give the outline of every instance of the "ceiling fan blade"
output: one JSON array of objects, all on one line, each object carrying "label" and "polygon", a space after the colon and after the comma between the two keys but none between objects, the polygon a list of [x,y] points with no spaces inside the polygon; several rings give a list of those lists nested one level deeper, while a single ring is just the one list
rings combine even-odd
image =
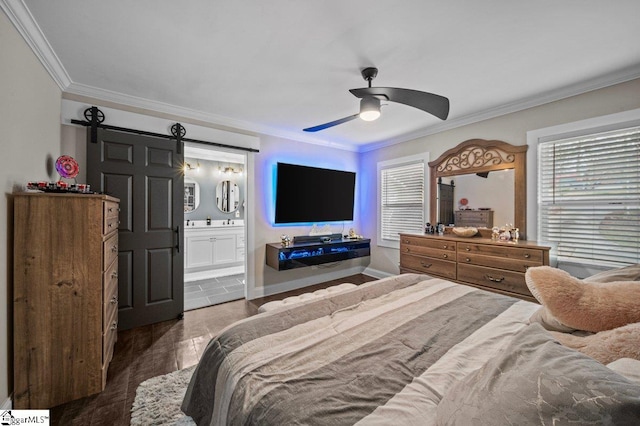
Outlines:
[{"label": "ceiling fan blade", "polygon": [[385,97],[387,100],[407,105],[424,111],[444,120],[448,117],[449,109],[449,99],[445,97],[431,93],[408,89],[385,87],[370,87],[368,88],[351,89],[350,92],[358,98],[362,98],[370,96],[374,96]]},{"label": "ceiling fan blade", "polygon": [[345,123],[354,119],[358,117],[359,115],[360,114],[357,114],[337,120],[312,127],[303,129],[303,131],[310,132],[315,132],[341,124]]}]

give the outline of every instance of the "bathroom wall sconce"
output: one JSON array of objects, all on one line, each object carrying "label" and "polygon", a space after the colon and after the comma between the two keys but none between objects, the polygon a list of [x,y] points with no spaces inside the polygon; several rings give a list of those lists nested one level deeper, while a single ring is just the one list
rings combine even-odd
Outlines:
[{"label": "bathroom wall sconce", "polygon": [[201,171],[200,170],[200,165],[198,160],[195,167],[193,167],[190,163],[186,162],[184,164],[183,168],[185,172],[194,170],[197,172]]},{"label": "bathroom wall sconce", "polygon": [[223,168],[222,167],[218,167],[218,174],[223,174],[227,175],[234,174],[242,174],[243,170],[242,168],[236,169],[232,167],[228,166]]}]

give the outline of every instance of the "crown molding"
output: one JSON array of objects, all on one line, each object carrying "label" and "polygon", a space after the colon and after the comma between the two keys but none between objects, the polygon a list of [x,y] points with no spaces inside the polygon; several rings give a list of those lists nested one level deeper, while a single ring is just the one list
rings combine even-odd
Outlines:
[{"label": "crown molding", "polygon": [[71,79],[58,57],[55,53],[29,10],[22,0],[0,0],[0,6],[21,35],[59,87],[64,91],[71,83]]},{"label": "crown molding", "polygon": [[510,103],[487,109],[480,112],[471,114],[445,121],[421,130],[403,135],[384,141],[372,143],[360,146],[359,152],[366,152],[375,150],[450,130],[456,128],[531,108],[618,84],[640,78],[640,65],[637,65],[609,74],[539,94]]}]

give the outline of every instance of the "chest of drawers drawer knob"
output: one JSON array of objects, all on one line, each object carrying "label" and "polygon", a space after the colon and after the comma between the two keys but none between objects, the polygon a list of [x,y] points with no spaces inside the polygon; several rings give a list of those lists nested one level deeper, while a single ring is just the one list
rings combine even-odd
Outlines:
[{"label": "chest of drawers drawer knob", "polygon": [[113,296],[110,301],[111,304],[114,305],[118,303],[118,300],[116,296]]},{"label": "chest of drawers drawer knob", "polygon": [[525,252],[524,257],[528,259],[529,258],[532,256],[528,253],[526,253]]},{"label": "chest of drawers drawer knob", "polygon": [[110,328],[113,331],[117,330],[117,322],[113,322]]},{"label": "chest of drawers drawer knob", "polygon": [[467,257],[466,259],[465,257],[465,261],[467,262],[470,262],[471,260],[471,259]]},{"label": "chest of drawers drawer knob", "polygon": [[489,280],[490,281],[499,283],[500,282],[504,281],[505,278],[504,277],[496,278],[490,275],[485,275],[485,278]]},{"label": "chest of drawers drawer knob", "polygon": [[465,250],[467,251],[471,251],[471,248],[470,247],[466,247]]},{"label": "chest of drawers drawer knob", "polygon": [[429,268],[433,265],[432,264],[428,264],[423,261],[419,262],[421,263],[421,267],[422,266],[425,268]]},{"label": "chest of drawers drawer knob", "polygon": [[410,241],[405,239],[405,240],[402,241],[406,244],[409,244],[410,242]]},{"label": "chest of drawers drawer knob", "polygon": [[447,254],[443,254],[443,258],[446,258],[444,259],[448,258],[448,255]]},{"label": "chest of drawers drawer knob", "polygon": [[116,253],[118,249],[117,246],[118,245],[113,245],[111,249],[112,252]]},{"label": "chest of drawers drawer knob", "polygon": [[448,248],[448,245],[444,244],[446,245],[443,245],[443,248],[446,249]]},{"label": "chest of drawers drawer knob", "polygon": [[405,252],[408,252],[406,253],[410,252],[410,250],[407,246],[407,248],[405,248]]},{"label": "chest of drawers drawer knob", "polygon": [[111,277],[115,279],[116,277],[117,279],[118,275],[117,271],[113,271],[111,275]]}]

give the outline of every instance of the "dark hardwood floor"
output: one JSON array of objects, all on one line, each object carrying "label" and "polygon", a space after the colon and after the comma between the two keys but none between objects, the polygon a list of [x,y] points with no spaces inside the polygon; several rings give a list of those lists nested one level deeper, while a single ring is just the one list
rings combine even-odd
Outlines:
[{"label": "dark hardwood floor", "polygon": [[256,314],[259,307],[264,303],[346,282],[361,284],[376,279],[365,275],[359,274],[293,291],[250,301],[240,300],[186,312],[183,320],[173,320],[119,332],[113,359],[109,367],[106,388],[102,393],[51,408],[51,425],[130,425],[130,412],[138,385],[149,378],[185,368],[196,364],[210,339],[225,327],[236,321]]}]

